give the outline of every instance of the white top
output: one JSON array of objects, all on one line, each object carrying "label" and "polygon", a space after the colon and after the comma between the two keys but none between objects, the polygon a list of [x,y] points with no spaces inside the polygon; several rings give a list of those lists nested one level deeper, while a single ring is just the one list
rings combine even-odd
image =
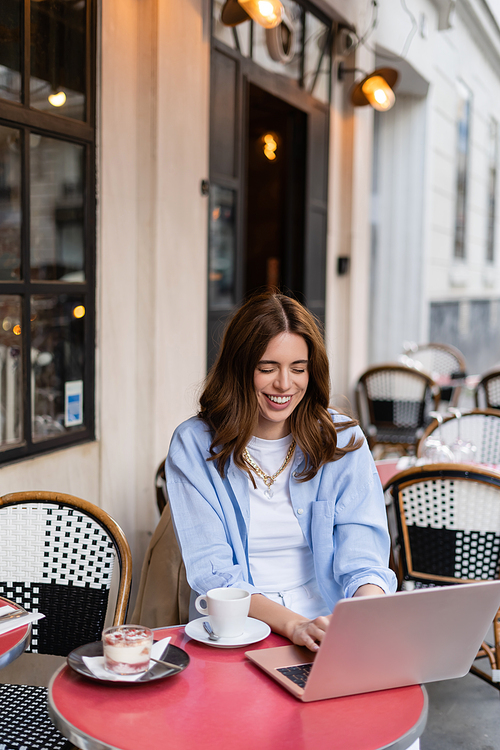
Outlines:
[{"label": "white top", "polygon": [[[313,557],[296,517],[291,503],[289,485],[294,460],[290,460],[288,465],[271,486],[272,497],[266,497],[265,492],[267,488],[263,480],[252,471],[257,487],[255,490],[249,478],[250,508],[250,518],[248,546],[250,571],[255,585],[264,592],[276,592],[285,591],[305,584],[315,577]],[[271,475],[278,471],[285,459],[292,440],[292,434],[278,440],[269,440],[253,437],[247,447],[249,454],[256,463],[266,474]]]}]

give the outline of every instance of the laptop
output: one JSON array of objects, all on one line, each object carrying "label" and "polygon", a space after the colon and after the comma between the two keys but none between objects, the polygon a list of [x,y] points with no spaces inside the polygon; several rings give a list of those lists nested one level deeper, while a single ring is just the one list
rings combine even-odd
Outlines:
[{"label": "laptop", "polygon": [[306,702],[460,677],[468,672],[500,606],[500,580],[422,589],[382,596],[359,597],[341,600],[336,605],[319,651],[314,653],[304,647],[288,646],[247,651],[246,656],[300,700]]}]

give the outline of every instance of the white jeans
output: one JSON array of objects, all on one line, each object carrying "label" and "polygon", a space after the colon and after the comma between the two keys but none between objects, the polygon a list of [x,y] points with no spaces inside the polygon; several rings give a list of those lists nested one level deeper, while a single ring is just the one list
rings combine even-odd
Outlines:
[{"label": "white jeans", "polygon": [[294,612],[310,619],[313,619],[321,615],[328,615],[332,613],[327,606],[322,597],[315,578],[313,578],[305,584],[292,589],[282,591],[270,592],[264,592],[265,596],[273,601],[283,605]]}]

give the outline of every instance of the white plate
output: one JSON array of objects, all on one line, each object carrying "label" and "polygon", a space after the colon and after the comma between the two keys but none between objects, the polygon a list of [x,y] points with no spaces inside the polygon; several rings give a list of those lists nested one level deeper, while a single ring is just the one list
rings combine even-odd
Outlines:
[{"label": "white plate", "polygon": [[234,638],[221,638],[217,641],[210,640],[203,626],[203,622],[209,617],[202,617],[191,621],[185,627],[185,634],[195,640],[217,648],[233,648],[245,646],[261,641],[269,635],[271,631],[270,627],[262,621],[249,617],[247,619],[246,626],[244,632],[241,636]]}]

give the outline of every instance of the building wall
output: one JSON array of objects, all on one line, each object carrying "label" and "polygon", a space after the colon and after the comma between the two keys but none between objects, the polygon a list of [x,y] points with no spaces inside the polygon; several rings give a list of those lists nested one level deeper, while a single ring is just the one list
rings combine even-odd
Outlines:
[{"label": "building wall", "polygon": [[[405,339],[424,341],[437,338],[460,347],[469,357],[471,371],[480,371],[500,359],[500,326],[498,322],[498,301],[500,297],[500,187],[497,183],[496,259],[492,265],[486,259],[488,192],[488,129],[491,116],[500,122],[500,28],[488,13],[486,4],[468,0],[457,4],[457,12],[450,28],[439,30],[446,3],[414,2],[410,8],[416,27],[412,37],[412,20],[397,0],[392,0],[382,5],[374,43],[380,53],[378,64],[392,64],[402,71],[398,97],[394,109],[379,116],[380,134],[377,162],[386,181],[373,212],[378,229],[377,260],[372,298],[371,361],[395,359]],[[472,108],[468,176],[466,241],[466,259],[454,258],[457,164],[457,84],[460,80],[472,91]],[[421,181],[422,217],[420,225],[414,226],[409,241],[401,243],[401,234],[390,232],[402,218],[408,226],[414,214],[408,214],[410,195]],[[425,111],[421,135],[415,140],[415,118],[408,120],[408,95],[413,97],[414,107],[422,94],[422,82],[429,86],[420,105],[421,114]],[[405,158],[396,158],[395,149],[402,145],[417,158],[413,165]],[[406,181],[409,199],[400,205],[398,187]],[[415,259],[419,255],[421,264],[421,285],[419,289]],[[414,271],[401,276],[401,262]],[[389,63],[384,55],[395,55],[394,61]],[[422,164],[425,170],[423,181],[419,178]],[[421,235],[417,246],[415,231]]]}]

